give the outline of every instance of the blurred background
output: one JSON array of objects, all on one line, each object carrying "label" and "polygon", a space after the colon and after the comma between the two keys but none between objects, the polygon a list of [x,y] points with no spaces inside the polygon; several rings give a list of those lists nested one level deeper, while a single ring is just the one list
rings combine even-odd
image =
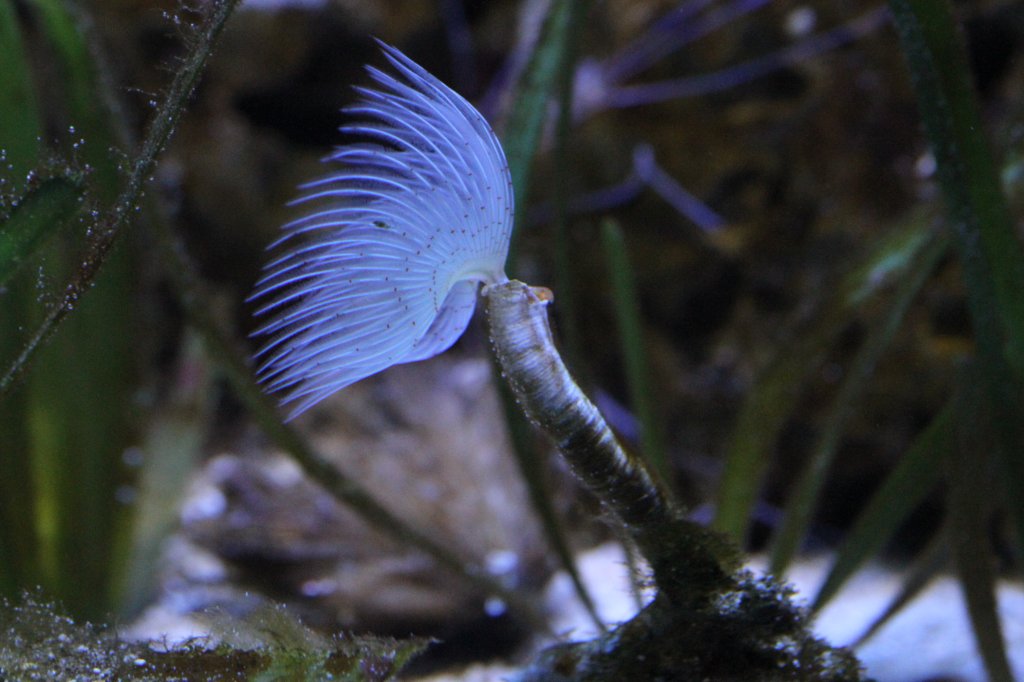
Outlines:
[{"label": "blurred background", "polygon": [[[545,22],[557,1],[250,0],[234,11],[141,195],[121,201],[176,74],[189,67],[201,44],[203,5],[101,0],[75,5],[48,0],[0,0],[0,371],[0,587],[9,598],[34,587],[76,617],[135,624],[139,636],[186,636],[203,630],[195,615],[213,607],[242,615],[268,603],[285,603],[318,629],[437,637],[430,666],[526,655],[537,629],[494,594],[339,500],[311,477],[240,368],[252,351],[253,307],[245,302],[282,224],[297,217],[297,186],[322,175],[355,84],[368,84],[364,64],[384,65],[373,37],[391,43],[480,108],[510,150],[524,145],[521,102],[544,49],[564,52],[533,115],[542,127],[534,151],[516,166],[532,173],[528,192],[520,191],[510,276],[554,289],[557,339],[573,371],[628,446],[647,459],[696,518],[716,525],[783,577],[812,557],[820,571],[802,598],[819,609],[865,564],[885,573],[890,592],[864,624],[900,608],[940,576],[953,576],[967,599],[944,605],[975,624],[959,668],[998,677],[999,641],[1015,627],[996,616],[996,585],[1019,579],[1020,547],[1012,472],[1024,455],[1000,440],[1005,416],[970,388],[979,372],[971,282],[952,243],[938,158],[930,151],[904,51],[882,4],[856,0],[608,0],[583,3],[564,28]],[[510,414],[489,359],[487,333],[478,318],[453,350],[432,360],[394,368],[345,390],[292,423],[300,442],[461,563],[480,566],[506,590],[538,599],[565,560],[616,538],[541,438]],[[997,177],[1020,245],[1024,3],[1003,0],[952,3]],[[62,320],[38,351],[26,352],[57,308]]]}]

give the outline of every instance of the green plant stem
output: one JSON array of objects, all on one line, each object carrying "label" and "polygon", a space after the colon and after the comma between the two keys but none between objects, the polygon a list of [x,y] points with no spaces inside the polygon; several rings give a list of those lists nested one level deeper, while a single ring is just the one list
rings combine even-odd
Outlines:
[{"label": "green plant stem", "polygon": [[[569,34],[557,84],[558,106],[553,154],[555,178],[552,189],[553,195],[554,217],[551,227],[554,250],[555,281],[559,296],[559,327],[564,343],[564,356],[569,367],[578,368],[583,357],[583,344],[580,333],[576,291],[574,252],[570,235],[567,205],[569,188],[576,169],[572,168],[569,152],[572,128],[576,66],[577,55],[582,31],[573,29]],[[577,14],[584,14],[589,7],[589,0],[583,0],[575,4]],[[577,20],[571,17],[569,23],[573,26]]]},{"label": "green plant stem", "polygon": [[915,558],[910,567],[903,571],[900,588],[887,605],[856,640],[849,645],[857,649],[876,634],[896,615],[908,604],[915,599],[948,564],[949,555],[947,530],[939,529]]},{"label": "green plant stem", "polygon": [[1002,191],[973,90],[968,57],[954,19],[952,4],[947,0],[890,0],[892,15],[910,71],[928,141],[936,162],[939,181],[962,262],[979,358],[979,370],[991,404],[1008,505],[1014,520],[1019,547],[1024,548],[1024,455],[1024,287],[1024,253]]},{"label": "green plant stem", "polygon": [[954,440],[954,426],[956,415],[954,401],[949,400],[924,431],[918,435],[912,445],[864,507],[838,549],[829,572],[813,601],[810,611],[817,612],[831,599],[868,558],[875,555],[891,538],[901,523],[935,487],[941,479],[942,461]]},{"label": "green plant stem", "polygon": [[1015,679],[1008,660],[997,606],[995,559],[988,532],[992,510],[990,453],[992,449],[990,416],[983,394],[984,389],[973,364],[968,363],[958,374],[958,391],[955,399],[958,416],[954,445],[948,450],[944,463],[948,490],[949,518],[947,528],[953,562],[956,567],[978,649],[984,662],[989,678],[993,682],[1011,682]]},{"label": "green plant stem", "polygon": [[[548,120],[549,104],[554,93],[562,70],[566,68],[573,33],[578,31],[585,3],[578,0],[555,0],[545,20],[537,48],[533,53],[510,112],[503,141],[517,204],[526,207],[531,175],[531,165],[540,142],[545,122]],[[512,235],[506,267],[509,272],[515,272],[522,226],[518,225]]]},{"label": "green plant stem", "polygon": [[[556,0],[555,6],[550,10],[534,52],[527,68],[506,129],[505,147],[517,202],[522,207],[526,202],[532,163],[546,119],[547,103],[557,88],[565,107],[569,107],[576,46],[579,40],[581,19],[589,5],[589,0]],[[576,592],[597,627],[601,629],[605,627],[576,567],[563,526],[552,503],[543,458],[521,413],[515,406],[506,386],[502,383],[499,388],[517,464],[527,486],[532,506],[540,518],[547,539],[573,584]],[[564,250],[564,223],[556,220],[555,235],[556,258],[561,283],[568,275],[568,268],[560,255]],[[556,168],[562,169],[569,120],[562,126],[562,113],[556,143]],[[518,228],[514,234],[506,267],[510,271],[514,269]],[[570,335],[577,331],[569,308],[566,329]],[[565,196],[558,182],[556,192],[556,203]]]},{"label": "green plant stem", "polygon": [[778,349],[776,356],[758,374],[756,382],[745,399],[732,434],[719,493],[714,527],[739,540],[743,539],[775,444],[801,393],[807,377],[821,365],[829,349],[859,307],[907,273],[920,252],[929,241],[927,219],[914,217],[909,226],[893,233],[874,245],[851,274],[843,278],[838,289],[818,306],[819,314],[808,331],[791,330],[796,341]]},{"label": "green plant stem", "polygon": [[945,234],[939,235],[932,233],[930,242],[917,254],[910,272],[902,278],[879,326],[872,330],[851,364],[835,400],[835,404],[822,428],[823,433],[795,485],[786,509],[781,526],[773,538],[771,552],[771,572],[781,577],[798,551],[801,538],[805,537],[817,502],[838,449],[844,426],[853,413],[858,400],[865,389],[879,359],[901,325],[911,304],[949,247],[950,240]]},{"label": "green plant stem", "polygon": [[644,454],[661,483],[670,493],[672,479],[660,423],[655,414],[650,383],[650,372],[643,335],[639,301],[633,268],[630,263],[622,230],[616,222],[609,219],[602,224],[601,237],[609,274],[609,282],[614,304],[615,314],[631,406],[641,427],[641,441]]},{"label": "green plant stem", "polygon": [[44,241],[58,231],[61,226],[68,225],[79,211],[84,197],[84,187],[78,181],[64,177],[57,177],[45,180],[20,197],[7,218],[0,222],[0,286],[4,285],[21,265],[39,248]]},{"label": "green plant stem", "polygon": [[[10,0],[0,0],[0,72],[3,78],[3,85],[0,89],[0,110],[3,114],[3,125],[0,131],[0,167],[5,168],[1,176],[6,182],[15,179],[6,177],[8,167],[18,174],[25,174],[37,164],[41,126],[31,74],[25,54],[15,3]],[[11,190],[0,185],[0,189],[5,193]],[[24,179],[23,175],[17,181]]]},{"label": "green plant stem", "polygon": [[240,0],[224,0],[215,3],[197,35],[193,47],[179,70],[148,128],[139,152],[111,210],[93,229],[81,261],[82,266],[64,289],[61,301],[50,309],[37,328],[20,354],[0,378],[0,394],[6,392],[12,383],[27,367],[32,356],[53,333],[57,327],[74,309],[80,298],[88,292],[123,228],[129,224],[136,211],[145,186],[151,178],[157,159],[169,140],[197,83],[228,18]]}]

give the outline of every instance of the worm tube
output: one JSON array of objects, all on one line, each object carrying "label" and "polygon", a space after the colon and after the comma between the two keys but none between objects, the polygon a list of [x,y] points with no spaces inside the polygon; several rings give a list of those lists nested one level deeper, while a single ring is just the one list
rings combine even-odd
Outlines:
[{"label": "worm tube", "polygon": [[485,287],[491,342],[505,378],[528,417],[548,435],[561,452],[576,475],[594,492],[614,517],[621,521],[653,568],[660,590],[672,593],[683,582],[691,589],[697,586],[692,578],[684,575],[696,570],[701,576],[725,579],[732,553],[716,536],[686,520],[640,461],[624,450],[593,403],[586,397],[567,370],[553,342],[546,309],[553,298],[551,291],[513,280]]},{"label": "worm tube", "polygon": [[574,472],[622,523],[651,565],[658,590],[656,598],[631,620],[596,640],[557,645],[545,651],[537,662],[518,677],[519,682],[546,682],[569,679],[590,681],[676,679],[860,680],[861,676],[856,658],[814,637],[785,586],[768,577],[758,578],[739,568],[739,552],[727,540],[686,519],[642,465],[620,446],[601,414],[573,380],[554,345],[547,315],[552,292],[514,280],[485,286],[491,340],[503,374],[528,417],[554,441]]},{"label": "worm tube", "polygon": [[547,315],[547,305],[553,297],[549,289],[532,287],[514,280],[485,288],[492,344],[505,378],[528,417],[550,437],[566,458],[574,472],[630,530],[639,542],[643,528],[668,520],[672,513],[670,501],[641,464],[621,447],[600,413],[571,377],[554,345]]}]

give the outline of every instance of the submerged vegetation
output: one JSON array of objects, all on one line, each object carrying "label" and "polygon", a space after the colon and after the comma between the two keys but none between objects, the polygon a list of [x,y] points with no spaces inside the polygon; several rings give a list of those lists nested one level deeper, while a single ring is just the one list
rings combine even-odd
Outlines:
[{"label": "submerged vegetation", "polygon": [[[767,548],[773,574],[783,580],[803,546],[837,524],[832,570],[810,602],[813,616],[920,515],[900,551],[914,556],[899,606],[948,563],[961,583],[981,657],[992,680],[1012,680],[994,594],[1001,572],[1019,575],[1024,523],[1024,262],[1019,225],[1019,157],[991,152],[1015,146],[1023,75],[969,60],[961,19],[977,32],[998,21],[1018,45],[1019,9],[995,1],[973,11],[944,1],[892,0],[887,11],[868,3],[810,3],[688,0],[663,11],[553,0],[464,13],[463,3],[439,3],[438,26],[380,36],[399,45],[428,37],[448,45],[455,89],[474,98],[502,136],[519,209],[507,271],[554,288],[557,331],[569,364],[617,432],[686,508],[715,499],[712,527],[745,548]],[[0,0],[0,471],[0,588],[11,600],[1,610],[0,678],[61,662],[70,677],[103,669],[122,679],[245,675],[387,679],[425,646],[422,641],[351,640],[314,634],[275,610],[235,624],[266,635],[158,653],[100,629],[80,628],[45,604],[56,599],[78,619],[133,618],[156,590],[155,549],[172,528],[189,471],[246,416],[274,448],[291,455],[306,475],[398,546],[413,547],[536,632],[544,628],[536,589],[503,578],[419,519],[402,517],[312,439],[317,421],[286,423],[247,365],[243,299],[255,277],[260,247],[289,215],[282,206],[301,172],[281,161],[289,136],[318,154],[335,141],[333,117],[320,140],[315,111],[274,108],[308,86],[343,90],[373,53],[335,17],[327,44],[338,74],[284,63],[300,80],[232,93],[243,78],[215,60],[259,36],[265,11],[291,29],[342,9],[236,10],[232,1],[115,19],[103,3],[76,9],[56,0]],[[630,623],[595,640],[551,648],[523,672],[524,679],[557,679],[567,671],[606,680],[629,672],[802,678],[809,668],[778,669],[781,659],[816,663],[815,676],[856,679],[856,663],[814,639],[782,583],[736,573],[739,582],[673,609],[657,598]],[[511,408],[507,427],[556,560],[570,570],[573,545],[540,445]],[[638,541],[663,589],[674,571],[735,565],[727,543],[686,518],[666,537]],[[160,36],[146,65],[110,59],[119,20],[147,24],[142,42]],[[691,647],[694,635],[736,646],[758,628],[778,636],[750,642],[751,658],[714,656],[716,646]],[[873,450],[872,491],[836,511],[858,486],[857,449]],[[845,79],[877,99],[873,108],[829,107]],[[909,352],[929,324],[943,326],[925,361]],[[855,150],[869,136],[898,140],[899,150]],[[240,130],[261,125],[275,132],[238,144]],[[922,370],[919,393],[892,387],[919,379],[900,362]],[[871,201],[850,198],[841,182],[860,187]],[[729,669],[693,666],[698,656],[711,657]],[[189,122],[207,116],[222,139]],[[766,504],[779,507],[778,521],[763,522]],[[38,587],[46,597],[18,599]]]},{"label": "submerged vegetation", "polygon": [[250,680],[342,680],[346,682],[381,682],[390,678],[427,645],[425,641],[409,638],[399,641],[376,637],[323,636],[307,629],[282,609],[265,610],[240,618],[209,614],[211,636],[171,647],[123,641],[113,630],[78,623],[38,597],[26,595],[16,602],[0,601],[0,676],[6,680],[130,680],[134,682],[155,682],[163,680],[205,680],[223,682]]}]

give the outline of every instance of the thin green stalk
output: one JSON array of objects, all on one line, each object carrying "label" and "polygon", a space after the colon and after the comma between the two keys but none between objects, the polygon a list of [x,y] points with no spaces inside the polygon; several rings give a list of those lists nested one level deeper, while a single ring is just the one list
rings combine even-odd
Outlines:
[{"label": "thin green stalk", "polygon": [[813,600],[811,611],[817,612],[834,597],[850,577],[870,558],[876,555],[893,536],[899,526],[909,515],[940,482],[942,473],[941,462],[953,445],[956,414],[954,401],[950,400],[919,436],[864,507],[838,549],[827,577]]},{"label": "thin green stalk", "polygon": [[605,252],[620,344],[625,366],[625,374],[630,397],[630,404],[641,426],[641,440],[643,452],[655,473],[666,487],[671,489],[672,476],[666,454],[660,420],[656,418],[650,382],[650,368],[647,362],[647,354],[642,331],[638,296],[633,269],[629,261],[625,240],[617,223],[609,219],[602,223],[602,245]]},{"label": "thin green stalk", "polygon": [[215,3],[194,42],[194,49],[190,51],[170,87],[146,133],[139,153],[112,208],[92,233],[81,259],[82,266],[65,288],[60,302],[53,306],[38,326],[23,350],[0,378],[0,394],[7,391],[16,377],[24,371],[33,355],[53,333],[57,327],[74,309],[80,298],[88,292],[121,231],[133,219],[145,186],[151,177],[159,154],[164,149],[184,111],[189,98],[197,83],[228,18],[240,0],[225,0]]},{"label": "thin green stalk", "polygon": [[[35,167],[38,157],[41,126],[32,77],[26,58],[15,3],[10,0],[0,0],[0,94],[0,112],[3,116],[3,125],[0,134],[0,179],[6,183],[14,180],[20,184],[29,170]],[[0,181],[0,195],[18,188],[5,187]],[[7,178],[8,167],[21,177]]]},{"label": "thin green stalk", "polygon": [[974,93],[967,54],[949,0],[890,0],[892,15],[910,71],[928,141],[937,165],[937,172],[951,226],[957,238],[978,349],[979,370],[993,408],[993,421],[1008,500],[1020,547],[1024,547],[1024,453],[1024,288],[1024,253],[1003,194]]},{"label": "thin green stalk", "polygon": [[[25,392],[23,388],[15,393],[0,397],[0,496],[0,590],[9,595],[16,594],[23,586],[39,579],[38,539],[34,525],[20,520],[31,516],[35,497],[30,460],[27,454],[29,440]],[[23,192],[26,175],[35,167],[39,153],[41,128],[32,77],[24,52],[20,27],[14,3],[9,0],[0,0],[0,78],[3,82],[0,92],[0,117],[4,122],[0,129],[0,197],[6,205],[9,195]],[[6,291],[0,298],[0,320],[13,321],[24,319],[31,290],[22,282],[4,283]],[[0,359],[12,358],[19,350],[21,337],[16,323],[0,325]],[[0,240],[6,242],[9,237],[0,235]]]},{"label": "thin green stalk", "polygon": [[8,216],[0,222],[0,286],[4,285],[21,265],[50,237],[61,227],[70,224],[79,211],[84,197],[84,187],[78,181],[65,177],[55,177],[43,181],[19,198]]},{"label": "thin green stalk", "polygon": [[[537,48],[532,55],[508,118],[503,143],[512,179],[517,205],[521,208],[527,205],[532,165],[550,109],[549,105],[556,89],[560,75],[565,67],[573,33],[579,32],[579,24],[582,18],[582,3],[578,0],[554,0],[545,22]],[[507,261],[508,272],[515,272],[519,237],[522,230],[521,224],[513,233]]]},{"label": "thin green stalk", "polygon": [[855,648],[859,647],[876,634],[905,606],[918,596],[949,562],[948,537],[945,529],[941,529],[930,540],[926,546],[914,560],[912,565],[904,573],[899,591],[893,596],[888,605],[850,646]]},{"label": "thin green stalk", "polygon": [[743,538],[775,444],[800,395],[807,377],[821,365],[829,348],[848,323],[855,310],[906,273],[920,250],[927,242],[928,229],[923,220],[914,219],[908,227],[892,234],[874,246],[850,276],[844,278],[837,291],[819,305],[820,314],[806,333],[792,333],[798,341],[778,350],[777,354],[759,374],[740,411],[726,458],[726,465],[718,496],[718,507],[713,526],[739,540]]},{"label": "thin green stalk", "polygon": [[781,525],[773,538],[771,552],[771,572],[780,577],[790,564],[809,528],[814,510],[837,451],[845,424],[854,413],[860,397],[866,388],[878,361],[901,325],[911,304],[949,247],[950,239],[943,235],[929,234],[931,241],[916,257],[910,271],[901,280],[880,324],[872,330],[852,361],[830,412],[822,428],[822,436],[804,467],[789,499]]},{"label": "thin green stalk", "polygon": [[944,461],[948,488],[949,519],[947,526],[949,543],[977,645],[990,679],[994,682],[1011,682],[1015,679],[1008,660],[996,598],[995,558],[988,533],[993,508],[990,453],[992,449],[990,417],[980,379],[972,363],[964,367],[958,375],[959,390],[955,402],[958,415],[954,446],[948,450]]},{"label": "thin green stalk", "polygon": [[[586,11],[587,1],[557,0],[556,6],[551,9],[527,69],[506,130],[504,143],[518,206],[525,206],[533,161],[547,117],[547,103],[559,87],[564,106],[571,101],[571,83],[574,70],[574,54],[581,32],[581,20]],[[540,519],[546,536],[560,563],[569,576],[576,592],[597,627],[604,629],[591,597],[579,575],[564,528],[553,506],[550,488],[545,477],[545,460],[531,437],[530,428],[503,383],[500,390],[517,464],[527,486],[532,505]],[[558,276],[563,279],[568,276],[568,270],[558,255],[565,247],[564,223],[555,228],[556,258],[559,262]],[[559,125],[556,169],[564,169],[564,148],[568,128]],[[571,302],[566,297],[567,333],[576,334]],[[516,237],[514,232],[506,267],[510,271],[514,269]],[[565,198],[559,182],[555,197]]]},{"label": "thin green stalk", "polygon": [[[570,17],[569,26],[578,28],[569,31],[564,57],[557,84],[558,104],[558,115],[555,127],[555,141],[553,154],[555,178],[553,185],[554,220],[551,226],[554,246],[555,285],[559,295],[559,327],[564,343],[566,363],[571,367],[577,367],[583,357],[583,343],[580,335],[574,260],[574,253],[569,232],[567,209],[568,193],[573,172],[569,153],[573,120],[576,62],[582,31],[578,27],[578,20]],[[575,5],[574,11],[583,16],[589,8],[589,0],[582,0]]]}]

